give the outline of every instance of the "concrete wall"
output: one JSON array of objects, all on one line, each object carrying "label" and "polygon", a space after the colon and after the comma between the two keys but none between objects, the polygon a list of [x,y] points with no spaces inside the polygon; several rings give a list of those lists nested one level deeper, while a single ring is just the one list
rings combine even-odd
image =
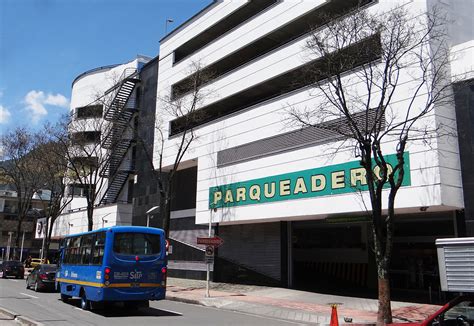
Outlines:
[{"label": "concrete wall", "polygon": [[[94,209],[93,218],[93,230],[99,229],[103,227],[118,226],[127,226],[132,225],[132,204],[122,204],[118,203],[116,204],[106,205],[97,207]],[[79,233],[88,231],[88,225],[87,212],[84,208],[80,210],[64,213],[60,216],[58,218],[53,225],[53,237],[63,237],[67,235]]]}]

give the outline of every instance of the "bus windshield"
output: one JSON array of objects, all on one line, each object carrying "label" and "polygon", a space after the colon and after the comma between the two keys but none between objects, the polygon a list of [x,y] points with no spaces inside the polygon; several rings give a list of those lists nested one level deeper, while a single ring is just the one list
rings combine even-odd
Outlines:
[{"label": "bus windshield", "polygon": [[160,254],[161,249],[160,244],[160,235],[155,234],[143,233],[128,232],[126,233],[116,233],[114,237],[113,250],[115,253],[125,255],[155,255]]}]

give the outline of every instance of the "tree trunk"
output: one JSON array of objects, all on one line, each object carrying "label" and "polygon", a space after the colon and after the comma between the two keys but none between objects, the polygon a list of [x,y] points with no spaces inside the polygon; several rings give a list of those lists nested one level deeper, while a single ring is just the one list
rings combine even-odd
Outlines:
[{"label": "tree trunk", "polygon": [[18,215],[18,220],[17,231],[15,236],[15,240],[14,242],[16,247],[19,248],[20,248],[20,241],[22,234],[22,230],[21,232],[22,227],[23,217],[19,216]]},{"label": "tree trunk", "polygon": [[88,205],[87,209],[88,225],[88,231],[92,231],[93,229],[93,209],[94,211],[93,205],[91,208],[91,205]]},{"label": "tree trunk", "polygon": [[384,325],[392,322],[391,304],[390,297],[391,297],[390,292],[390,285],[389,278],[386,273],[384,278],[378,277],[378,300],[379,302],[377,318],[377,325]]},{"label": "tree trunk", "polygon": [[166,183],[164,186],[164,191],[160,191],[160,205],[162,205],[161,210],[160,208],[161,215],[163,219],[163,231],[164,229],[166,239],[170,238],[169,237],[170,227],[171,204],[171,198],[172,186],[171,188],[172,176],[171,178],[170,174],[166,175]]},{"label": "tree trunk", "polygon": [[169,237],[170,226],[171,202],[169,194],[164,200],[163,214],[163,227],[165,234],[166,239],[170,238]]}]

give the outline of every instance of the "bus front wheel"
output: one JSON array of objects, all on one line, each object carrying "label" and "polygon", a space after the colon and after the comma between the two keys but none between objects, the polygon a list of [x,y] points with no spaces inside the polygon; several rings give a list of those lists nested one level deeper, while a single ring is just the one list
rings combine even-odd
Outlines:
[{"label": "bus front wheel", "polygon": [[61,299],[63,302],[67,302],[71,297],[72,296],[66,295],[61,293]]}]

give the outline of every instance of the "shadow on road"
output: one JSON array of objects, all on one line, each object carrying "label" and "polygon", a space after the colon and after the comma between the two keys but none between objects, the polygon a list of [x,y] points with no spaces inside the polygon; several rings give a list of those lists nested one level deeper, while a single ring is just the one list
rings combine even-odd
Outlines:
[{"label": "shadow on road", "polygon": [[[92,313],[106,317],[128,317],[149,316],[164,317],[181,316],[180,313],[173,312],[150,307],[146,308],[141,308],[135,309],[131,308],[127,308],[122,305],[118,303],[116,304],[107,304],[106,306],[98,308],[93,310]],[[69,299],[67,303],[80,308],[80,299]]]}]

